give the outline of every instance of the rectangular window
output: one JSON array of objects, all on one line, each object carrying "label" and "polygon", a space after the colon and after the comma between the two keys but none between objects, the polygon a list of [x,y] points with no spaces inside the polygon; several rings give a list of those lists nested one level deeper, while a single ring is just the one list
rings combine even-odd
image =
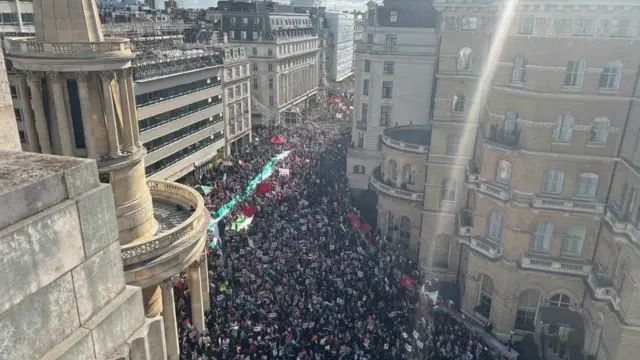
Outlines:
[{"label": "rectangular window", "polygon": [[247,38],[247,32],[245,31],[241,31],[241,38],[242,40],[246,40]]},{"label": "rectangular window", "polygon": [[385,44],[388,45],[396,45],[397,41],[397,34],[387,34],[385,38]]},{"label": "rectangular window", "polygon": [[233,75],[233,72],[231,68],[229,68],[228,70],[227,68],[226,74],[227,72],[226,76],[227,74],[227,79],[232,79]]},{"label": "rectangular window", "polygon": [[258,40],[259,36],[259,32],[257,31],[253,31],[252,34],[252,39],[254,40]]},{"label": "rectangular window", "polygon": [[268,56],[273,56],[273,49],[269,48],[268,51]]},{"label": "rectangular window", "polygon": [[232,40],[234,39],[234,35],[235,31],[234,30],[230,30],[228,33],[228,39]]},{"label": "rectangular window", "polygon": [[273,72],[273,64],[269,63],[268,66],[268,70],[269,72]]},{"label": "rectangular window", "polygon": [[393,92],[393,81],[383,81],[382,90],[382,98],[392,98]]},{"label": "rectangular window", "polygon": [[10,89],[11,97],[14,99],[19,99],[19,91],[17,86],[15,85],[10,85]]},{"label": "rectangular window", "polygon": [[268,81],[268,87],[269,89],[273,89],[274,87],[274,82],[272,78],[269,78]]},{"label": "rectangular window", "polygon": [[248,85],[247,83],[243,83],[242,86],[242,91],[244,96],[248,95]]},{"label": "rectangular window", "polygon": [[375,23],[376,10],[370,10],[369,9],[367,18],[368,20],[368,25],[372,26],[376,24]]},{"label": "rectangular window", "polygon": [[235,96],[237,97],[241,97],[241,86],[237,85],[239,86],[235,86]]},{"label": "rectangular window", "polygon": [[383,73],[386,74],[394,74],[394,62],[392,61],[385,61],[384,64],[383,69]]},{"label": "rectangular window", "polygon": [[531,17],[526,17],[521,20],[519,32],[521,34],[533,34],[535,21],[535,18]]},{"label": "rectangular window", "polygon": [[239,77],[240,75],[240,69],[239,67],[235,67],[234,70],[234,75],[235,77]]},{"label": "rectangular window", "polygon": [[19,135],[20,141],[21,143],[26,144],[27,142],[27,138],[25,132],[21,130],[19,130]]},{"label": "rectangular window", "polygon": [[20,109],[14,108],[14,112],[16,120],[20,122],[23,121],[22,110],[23,109]]},{"label": "rectangular window", "polygon": [[256,17],[254,19],[254,23],[255,25],[259,25],[260,23],[260,18]]},{"label": "rectangular window", "polygon": [[631,19],[619,19],[613,21],[612,31],[611,35],[617,37],[626,37],[630,36],[631,31],[632,23]]},{"label": "rectangular window", "polygon": [[449,135],[447,138],[446,150],[446,154],[449,155],[456,155],[460,153],[461,141],[459,136],[455,135]]},{"label": "rectangular window", "polygon": [[242,23],[245,25],[249,24],[248,23],[248,19],[247,17],[243,17],[242,19]]},{"label": "rectangular window", "polygon": [[374,40],[374,34],[369,33],[368,35],[367,33],[367,44],[373,44]]},{"label": "rectangular window", "polygon": [[232,100],[234,97],[234,89],[232,88],[228,88],[227,92],[227,96],[228,100]]},{"label": "rectangular window", "polygon": [[364,72],[370,72],[371,70],[371,60],[365,60],[364,63]]},{"label": "rectangular window", "polygon": [[595,23],[595,19],[591,18],[585,18],[581,19],[577,19],[574,23],[573,35],[580,36],[588,36],[592,35]]},{"label": "rectangular window", "polygon": [[252,55],[256,56],[258,53],[257,49],[256,47],[252,47]]},{"label": "rectangular window", "polygon": [[362,104],[361,113],[361,122],[362,122],[366,124],[367,123],[368,111],[368,104]]},{"label": "rectangular window", "polygon": [[386,127],[390,126],[391,121],[391,117],[392,107],[387,105],[382,105],[380,111],[380,126]]},{"label": "rectangular window", "polygon": [[253,79],[252,77],[252,86],[254,90],[257,90],[259,86],[259,82],[258,78],[254,77]]},{"label": "rectangular window", "polygon": [[245,76],[247,73],[248,69],[248,65],[245,65],[241,66],[241,72],[242,76]]},{"label": "rectangular window", "polygon": [[363,82],[363,87],[362,94],[365,95],[369,95],[369,79],[364,79]]},{"label": "rectangular window", "polygon": [[391,11],[390,14],[390,22],[392,23],[396,23],[397,21],[398,14],[397,11]]},{"label": "rectangular window", "polygon": [[259,67],[258,69],[258,65],[257,63],[253,63],[253,71],[258,71]]},{"label": "rectangular window", "polygon": [[23,23],[23,24],[28,25],[34,24],[35,23],[34,18],[34,14],[32,13],[22,13],[21,16]]},{"label": "rectangular window", "polygon": [[269,96],[269,104],[270,106],[274,106],[275,105],[275,101],[274,96],[275,95],[271,94]]}]

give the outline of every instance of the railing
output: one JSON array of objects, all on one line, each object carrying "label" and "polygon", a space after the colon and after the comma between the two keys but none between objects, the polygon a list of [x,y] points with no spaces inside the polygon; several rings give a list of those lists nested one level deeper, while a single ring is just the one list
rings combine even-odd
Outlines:
[{"label": "railing", "polygon": [[494,182],[490,182],[479,177],[477,181],[469,182],[469,187],[472,188],[481,193],[495,197],[503,201],[508,201],[511,197],[511,193],[509,189],[501,184],[498,184]]},{"label": "railing", "polygon": [[606,274],[598,273],[595,267],[591,272],[588,277],[587,282],[592,290],[596,299],[604,301],[608,301],[615,310],[620,311],[621,299],[612,283],[604,278]]},{"label": "railing", "polygon": [[[394,129],[395,130],[401,130],[406,127],[402,126],[403,127],[396,127],[386,130],[384,135],[382,139],[384,144],[389,147],[404,151],[420,154],[427,154],[429,151],[429,145],[420,145],[401,141],[392,139]],[[425,131],[425,134],[428,136],[425,129],[421,127],[416,127],[410,126],[406,128],[409,129],[414,128],[418,131]]]},{"label": "railing", "polygon": [[142,243],[134,243],[121,246],[121,254],[124,265],[129,265],[141,261],[156,257],[164,253],[175,244],[186,238],[190,235],[201,231],[202,224],[205,219],[206,212],[203,198],[194,190],[186,186],[174,182],[148,180],[147,182],[152,198],[156,198],[181,205],[194,210],[190,217],[184,222],[166,232],[162,232],[149,240]]},{"label": "railing", "polygon": [[615,202],[609,202],[606,208],[605,220],[609,223],[614,233],[618,234],[627,235],[624,237],[617,236],[622,239],[626,241],[629,240],[637,244],[640,243],[640,230],[631,220],[631,215],[622,210]]},{"label": "railing", "polygon": [[376,54],[396,54],[419,55],[435,55],[435,51],[433,47],[416,45],[409,45],[387,44],[372,44],[361,42],[356,42],[355,52],[364,52]]},{"label": "railing", "polygon": [[469,209],[462,209],[458,214],[458,220],[459,230],[458,232],[459,236],[471,236],[472,231],[473,227],[473,211]]},{"label": "railing", "polygon": [[33,56],[49,56],[72,55],[85,56],[94,54],[97,55],[108,55],[131,56],[131,50],[130,40],[126,38],[106,38],[101,42],[57,42],[37,41],[35,37],[8,38],[9,48],[9,53],[13,55],[19,54]]},{"label": "railing", "polygon": [[495,242],[488,239],[476,237],[461,237],[461,243],[465,244],[471,248],[479,252],[485,256],[491,259],[499,259],[502,255],[502,248],[500,244]]},{"label": "railing", "polygon": [[503,128],[496,125],[491,125],[490,130],[489,137],[489,141],[496,143],[509,148],[517,148],[519,145],[520,133],[520,129],[508,130]]},{"label": "railing", "polygon": [[586,201],[567,199],[560,199],[535,196],[531,205],[535,208],[539,208],[561,210],[600,214],[604,214],[605,204],[601,202],[593,201]]},{"label": "railing", "polygon": [[375,189],[384,193],[404,199],[412,201],[420,202],[424,201],[424,194],[406,190],[399,189],[389,185],[384,184],[378,168],[375,168],[370,178],[370,182]]},{"label": "railing", "polygon": [[552,258],[542,255],[532,254],[524,254],[521,260],[521,266],[526,269],[539,270],[575,275],[588,276],[593,266],[582,260],[573,260],[558,258]]}]

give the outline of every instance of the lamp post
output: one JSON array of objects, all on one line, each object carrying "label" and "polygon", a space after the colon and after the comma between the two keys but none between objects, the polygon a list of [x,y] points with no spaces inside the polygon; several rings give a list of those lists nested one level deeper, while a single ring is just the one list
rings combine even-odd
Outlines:
[{"label": "lamp post", "polygon": [[508,344],[508,352],[511,352],[513,344],[513,337],[515,332],[512,328],[512,330],[510,330],[510,338]]}]

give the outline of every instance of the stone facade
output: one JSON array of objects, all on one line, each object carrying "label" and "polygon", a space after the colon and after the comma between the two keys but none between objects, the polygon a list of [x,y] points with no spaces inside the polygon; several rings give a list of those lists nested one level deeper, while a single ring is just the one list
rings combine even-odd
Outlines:
[{"label": "stone facade", "polygon": [[0,293],[0,337],[5,340],[0,347],[0,358],[7,359],[131,359],[166,359],[162,317],[145,319],[141,288],[126,285],[121,259],[115,208],[110,185],[99,184],[97,167],[94,161],[35,154],[0,151],[0,168],[4,174],[0,179],[2,214],[11,214],[0,221],[0,251],[5,254],[0,261],[0,268],[4,275]]}]

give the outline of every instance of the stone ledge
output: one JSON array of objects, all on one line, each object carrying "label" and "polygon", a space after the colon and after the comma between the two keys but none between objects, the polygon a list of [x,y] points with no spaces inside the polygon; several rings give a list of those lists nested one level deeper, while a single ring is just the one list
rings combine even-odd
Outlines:
[{"label": "stone ledge", "polygon": [[73,199],[77,201],[78,213],[82,231],[85,255],[89,258],[118,239],[118,228],[116,220],[114,199],[112,190],[109,185],[102,184],[97,187]]},{"label": "stone ledge", "polygon": [[90,335],[90,331],[81,327],[45,355],[41,360],[95,360],[95,355],[93,347],[92,339]]}]

